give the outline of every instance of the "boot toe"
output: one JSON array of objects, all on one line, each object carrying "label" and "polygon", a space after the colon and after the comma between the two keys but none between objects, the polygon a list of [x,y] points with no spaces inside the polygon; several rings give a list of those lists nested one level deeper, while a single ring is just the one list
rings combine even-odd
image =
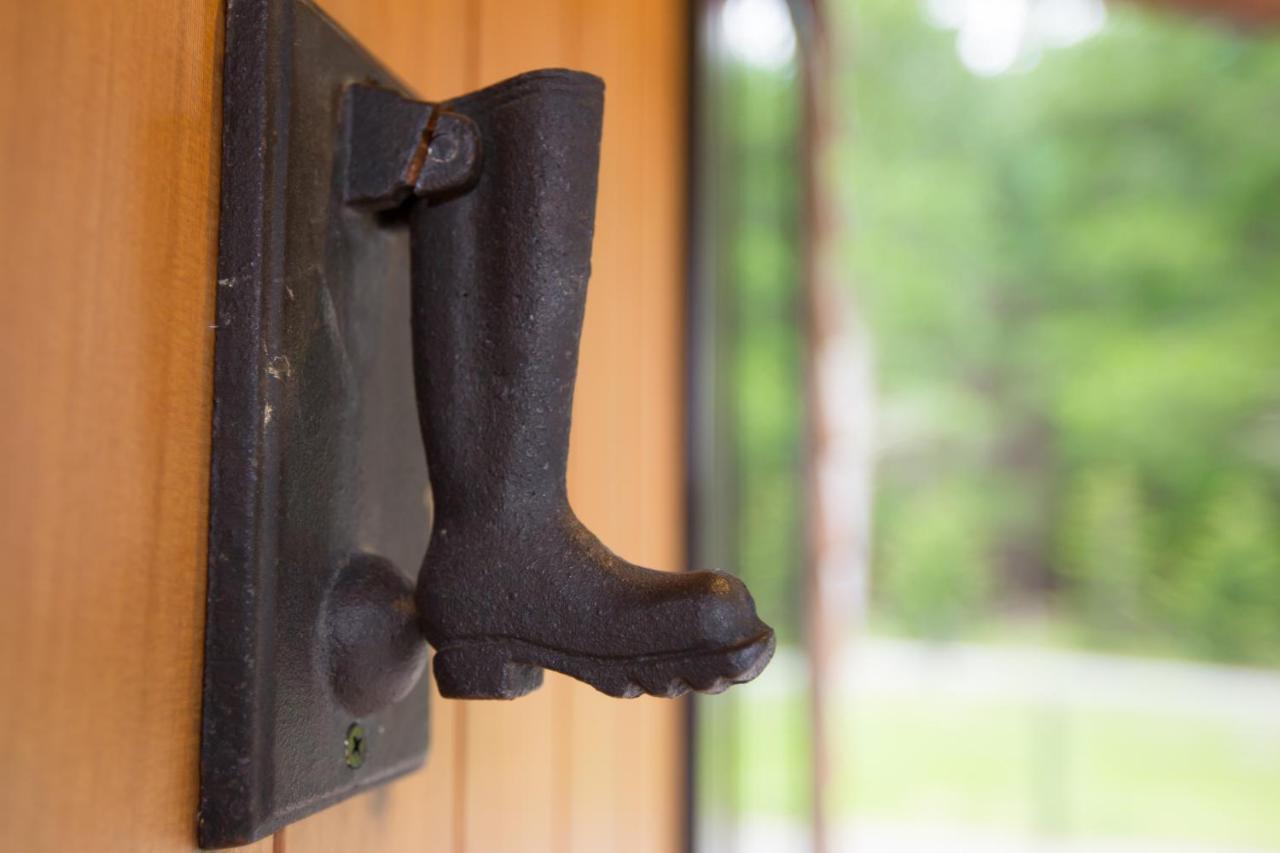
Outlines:
[{"label": "boot toe", "polygon": [[720,648],[730,647],[753,640],[770,631],[769,627],[758,618],[753,600],[745,584],[734,576],[721,571],[695,573],[698,582],[697,611],[697,625],[699,645]]}]

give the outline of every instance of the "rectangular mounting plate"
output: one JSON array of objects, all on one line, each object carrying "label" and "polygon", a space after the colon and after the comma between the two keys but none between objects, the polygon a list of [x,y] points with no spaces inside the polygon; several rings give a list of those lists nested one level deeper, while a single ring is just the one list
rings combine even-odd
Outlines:
[{"label": "rectangular mounting plate", "polygon": [[[406,699],[356,721],[332,698],[320,641],[325,597],[346,560],[358,551],[381,554],[414,579],[428,542],[430,515],[427,476],[415,402],[411,355],[408,234],[404,223],[348,208],[342,204],[342,90],[350,82],[371,82],[404,92],[405,88],[315,7],[302,0],[229,0],[227,11],[206,643],[198,836],[203,848],[248,843],[310,813],[420,766],[427,750],[427,673]],[[347,734],[356,723],[365,737],[354,758]]]}]

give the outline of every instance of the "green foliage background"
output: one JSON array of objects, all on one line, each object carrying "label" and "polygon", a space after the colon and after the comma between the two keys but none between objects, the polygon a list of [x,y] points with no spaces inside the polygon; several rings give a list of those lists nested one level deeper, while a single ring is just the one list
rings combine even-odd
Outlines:
[{"label": "green foliage background", "polygon": [[803,584],[803,487],[801,474],[804,395],[800,231],[802,141],[799,137],[802,97],[793,66],[773,71],[727,61],[716,66],[707,122],[715,125],[715,151],[704,167],[714,174],[707,202],[713,206],[717,232],[710,236],[714,268],[717,423],[718,484],[712,504],[726,515],[722,542],[715,555],[744,579],[784,643],[798,641]]},{"label": "green foliage background", "polygon": [[1089,643],[1111,647],[1140,644],[1226,661],[1280,663],[1280,157],[1280,41],[1126,3],[1110,3],[1104,32],[1072,48],[1047,51],[1032,70],[983,79],[960,66],[950,33],[930,26],[915,1],[837,0],[839,89],[845,123],[838,156],[849,233],[842,261],[875,336],[881,398],[875,568],[876,600],[892,623],[913,633],[940,636],[963,633],[991,614],[1046,602]]}]

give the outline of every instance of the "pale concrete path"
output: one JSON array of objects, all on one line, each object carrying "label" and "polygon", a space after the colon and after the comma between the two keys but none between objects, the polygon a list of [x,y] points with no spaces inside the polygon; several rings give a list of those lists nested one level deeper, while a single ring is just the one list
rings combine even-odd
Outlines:
[{"label": "pale concrete path", "polygon": [[[1262,848],[1189,844],[1173,841],[1146,841],[1099,839],[1037,840],[974,829],[970,827],[901,825],[875,821],[862,820],[837,827],[832,838],[832,853],[1269,853]],[[811,849],[806,826],[781,820],[751,819],[738,826],[735,844],[723,848],[734,853],[803,853]],[[704,853],[720,853],[713,845]],[[731,836],[720,835],[723,841]]]}]

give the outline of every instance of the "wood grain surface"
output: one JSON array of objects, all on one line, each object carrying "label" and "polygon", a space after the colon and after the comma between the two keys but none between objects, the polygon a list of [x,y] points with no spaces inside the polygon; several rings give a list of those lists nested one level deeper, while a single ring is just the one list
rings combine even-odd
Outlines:
[{"label": "wood grain surface", "polygon": [[[191,850],[197,786],[220,128],[221,3],[191,1],[0,3],[0,406],[0,721],[8,741],[0,791],[0,851]],[[321,5],[425,97],[449,96],[537,66],[564,65],[600,73],[608,83],[597,239],[576,399],[570,478],[572,500],[585,521],[624,557],[676,569],[682,557],[681,395],[684,66],[684,7],[675,0],[476,0],[322,0]],[[681,703],[642,699],[621,703],[551,673],[541,691],[511,704],[434,701],[431,756],[424,771],[307,819],[255,847],[280,851],[664,851],[678,848],[684,795]]]},{"label": "wood grain surface", "polygon": [[220,5],[153,1],[0,3],[0,406],[0,684],[4,684],[0,715],[6,746],[0,778],[0,848],[17,851],[149,851],[193,848],[200,716],[219,141]]}]

